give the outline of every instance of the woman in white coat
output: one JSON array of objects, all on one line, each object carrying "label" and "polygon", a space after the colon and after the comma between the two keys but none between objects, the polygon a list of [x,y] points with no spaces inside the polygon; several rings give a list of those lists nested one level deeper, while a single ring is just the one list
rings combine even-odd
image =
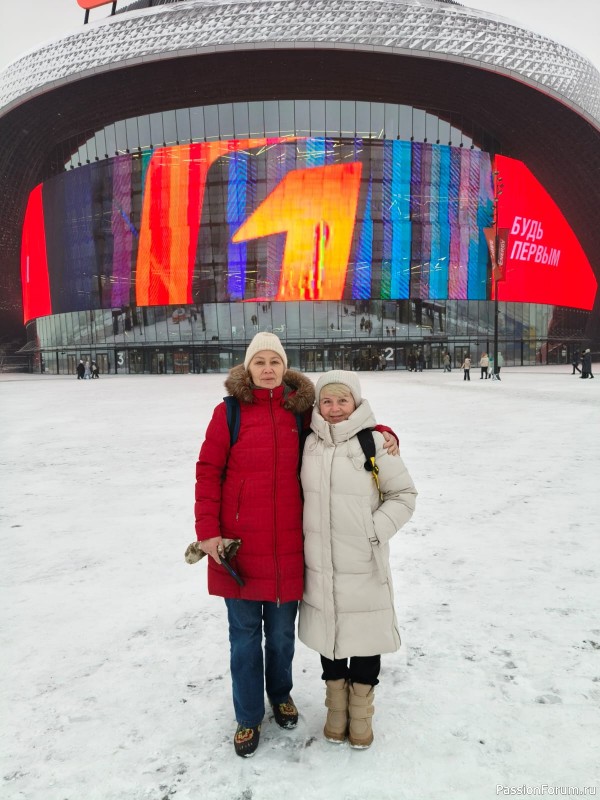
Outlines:
[{"label": "woman in white coat", "polygon": [[326,688],[327,718],[323,735],[330,741],[341,742],[348,736],[351,747],[368,748],[373,741],[372,724],[374,688],[378,683],[381,653],[395,652],[401,644],[394,608],[392,578],[389,563],[389,540],[412,517],[417,492],[401,458],[388,455],[383,446],[383,436],[374,430],[371,434],[376,448],[375,458],[378,480],[365,467],[365,455],[357,435],[361,430],[374,428],[376,422],[368,402],[362,398],[359,380],[354,372],[336,370],[323,374],[318,381],[310,433],[304,448],[301,476],[305,501],[303,518],[305,563],[305,584],[299,622],[299,639],[320,654]]}]

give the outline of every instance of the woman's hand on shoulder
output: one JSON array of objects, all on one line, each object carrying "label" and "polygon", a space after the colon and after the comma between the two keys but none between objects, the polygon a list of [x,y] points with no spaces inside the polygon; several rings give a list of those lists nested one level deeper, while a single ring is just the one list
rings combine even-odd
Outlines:
[{"label": "woman's hand on shoulder", "polygon": [[199,543],[202,550],[213,558],[216,563],[220,564],[220,555],[224,553],[224,548],[221,536],[199,541]]},{"label": "woman's hand on shoulder", "polygon": [[399,455],[399,446],[397,441],[395,437],[390,433],[386,431],[382,431],[382,435],[384,439],[384,443],[383,445],[388,455],[395,456]]}]

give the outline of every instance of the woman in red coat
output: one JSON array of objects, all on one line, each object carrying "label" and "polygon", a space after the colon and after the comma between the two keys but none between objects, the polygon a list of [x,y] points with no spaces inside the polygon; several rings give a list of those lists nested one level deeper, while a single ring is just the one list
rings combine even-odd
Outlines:
[{"label": "woman in red coat", "polygon": [[[240,426],[237,441],[231,447],[225,402],[215,408],[196,467],[196,534],[203,551],[209,554],[208,577],[209,594],[224,596],[228,612],[234,708],[238,725],[234,740],[236,754],[246,757],[254,753],[258,744],[264,711],[264,684],[277,722],[283,728],[295,727],[299,715],[290,696],[297,607],[303,593],[303,568],[302,503],[298,473],[299,444],[298,415],[309,415],[314,401],[314,385],[300,373],[287,369],[287,358],[281,342],[273,333],[258,333],[248,347],[243,365],[232,369],[225,385],[228,391],[240,403]],[[244,586],[239,586],[220,563],[223,538],[242,539],[242,545],[230,564],[244,580]],[[263,665],[262,634],[263,623],[265,636],[265,656]]]}]

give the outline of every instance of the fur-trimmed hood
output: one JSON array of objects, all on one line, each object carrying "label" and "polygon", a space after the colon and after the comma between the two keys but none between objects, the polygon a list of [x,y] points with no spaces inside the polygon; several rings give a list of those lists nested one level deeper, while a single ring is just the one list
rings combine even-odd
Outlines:
[{"label": "fur-trimmed hood", "polygon": [[[295,414],[302,414],[313,406],[315,397],[315,388],[312,382],[301,373],[295,370],[287,369],[283,377],[283,383],[286,389],[286,395],[283,406]],[[238,365],[230,370],[229,374],[224,384],[228,394],[237,398],[240,403],[246,403],[250,404],[254,402],[253,393],[253,388],[250,375],[243,365]]]}]

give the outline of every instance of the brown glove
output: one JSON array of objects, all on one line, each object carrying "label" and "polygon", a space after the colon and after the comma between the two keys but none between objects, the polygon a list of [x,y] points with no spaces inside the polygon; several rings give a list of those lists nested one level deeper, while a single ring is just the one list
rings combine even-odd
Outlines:
[{"label": "brown glove", "polygon": [[[195,541],[188,546],[185,552],[185,559],[187,563],[194,564],[203,558],[206,554],[202,549],[201,542]],[[224,554],[225,559],[230,560],[237,552],[242,543],[242,539],[233,539],[223,538]]]}]

